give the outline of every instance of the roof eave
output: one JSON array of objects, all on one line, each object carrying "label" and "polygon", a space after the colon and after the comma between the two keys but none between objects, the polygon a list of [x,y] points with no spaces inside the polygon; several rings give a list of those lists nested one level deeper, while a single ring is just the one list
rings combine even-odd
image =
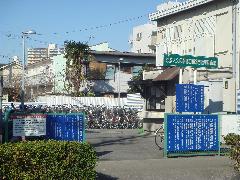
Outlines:
[{"label": "roof eave", "polygon": [[183,2],[171,8],[166,9],[161,11],[158,11],[154,13],[149,14],[149,19],[152,21],[156,21],[162,18],[172,15],[188,10],[199,6],[202,5],[215,1],[216,0],[196,0],[194,1],[189,1]]}]

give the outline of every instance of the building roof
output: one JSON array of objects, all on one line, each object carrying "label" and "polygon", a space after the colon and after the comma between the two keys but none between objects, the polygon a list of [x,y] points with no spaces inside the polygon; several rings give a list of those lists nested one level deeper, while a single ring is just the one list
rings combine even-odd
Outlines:
[{"label": "building roof", "polygon": [[142,65],[146,64],[155,65],[156,61],[156,56],[155,54],[141,53],[123,52],[115,51],[117,52],[101,51],[91,51],[90,53],[94,58],[94,60],[99,62],[113,64],[119,63],[124,64],[132,64],[144,66]]},{"label": "building roof", "polygon": [[111,51],[112,52],[106,51],[91,51],[91,54],[96,55],[107,55],[122,56],[137,57],[156,57],[156,55],[155,54],[147,53],[139,53],[127,52]]},{"label": "building roof", "polygon": [[179,73],[180,68],[178,67],[170,67],[172,68],[168,68],[165,70],[154,79],[152,80],[156,82],[157,81],[168,81],[174,79]]},{"label": "building roof", "polygon": [[203,5],[217,0],[190,0],[183,2],[175,5],[175,6],[169,8],[163,9],[160,11],[159,11],[149,14],[149,18],[151,21],[155,21],[162,18],[184,11],[197,7],[201,5]]}]

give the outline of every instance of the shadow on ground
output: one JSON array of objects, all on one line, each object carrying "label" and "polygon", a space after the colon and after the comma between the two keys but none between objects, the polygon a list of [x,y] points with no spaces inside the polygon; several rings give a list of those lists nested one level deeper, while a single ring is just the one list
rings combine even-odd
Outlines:
[{"label": "shadow on ground", "polygon": [[104,146],[118,144],[131,144],[132,142],[133,141],[140,138],[147,138],[150,134],[151,133],[147,133],[145,134],[136,136],[124,137],[117,137],[114,139],[104,141],[96,143],[91,143],[90,141],[90,144],[94,147]]},{"label": "shadow on ground", "polygon": [[96,152],[97,157],[100,157],[112,152],[113,151],[103,151],[99,152]]},{"label": "shadow on ground", "polygon": [[97,172],[97,175],[96,180],[116,180],[120,178],[110,176],[108,175]]}]

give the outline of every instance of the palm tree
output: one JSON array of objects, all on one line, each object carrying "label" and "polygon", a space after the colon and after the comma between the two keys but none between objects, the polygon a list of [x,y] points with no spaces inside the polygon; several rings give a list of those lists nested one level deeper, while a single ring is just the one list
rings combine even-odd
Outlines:
[{"label": "palm tree", "polygon": [[67,83],[64,84],[67,86],[65,86],[69,93],[75,96],[81,96],[81,91],[80,89],[82,84],[86,79],[88,65],[90,60],[91,60],[90,49],[88,45],[89,44],[79,42],[71,41],[66,41],[65,44],[65,58],[67,59],[66,66],[66,79]]}]

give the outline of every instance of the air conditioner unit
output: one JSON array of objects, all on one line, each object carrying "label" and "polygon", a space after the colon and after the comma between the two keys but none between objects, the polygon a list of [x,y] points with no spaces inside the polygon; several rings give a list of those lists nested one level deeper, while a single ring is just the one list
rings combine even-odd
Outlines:
[{"label": "air conditioner unit", "polygon": [[223,111],[226,112],[236,112],[236,80],[232,78],[233,79],[223,79]]}]

